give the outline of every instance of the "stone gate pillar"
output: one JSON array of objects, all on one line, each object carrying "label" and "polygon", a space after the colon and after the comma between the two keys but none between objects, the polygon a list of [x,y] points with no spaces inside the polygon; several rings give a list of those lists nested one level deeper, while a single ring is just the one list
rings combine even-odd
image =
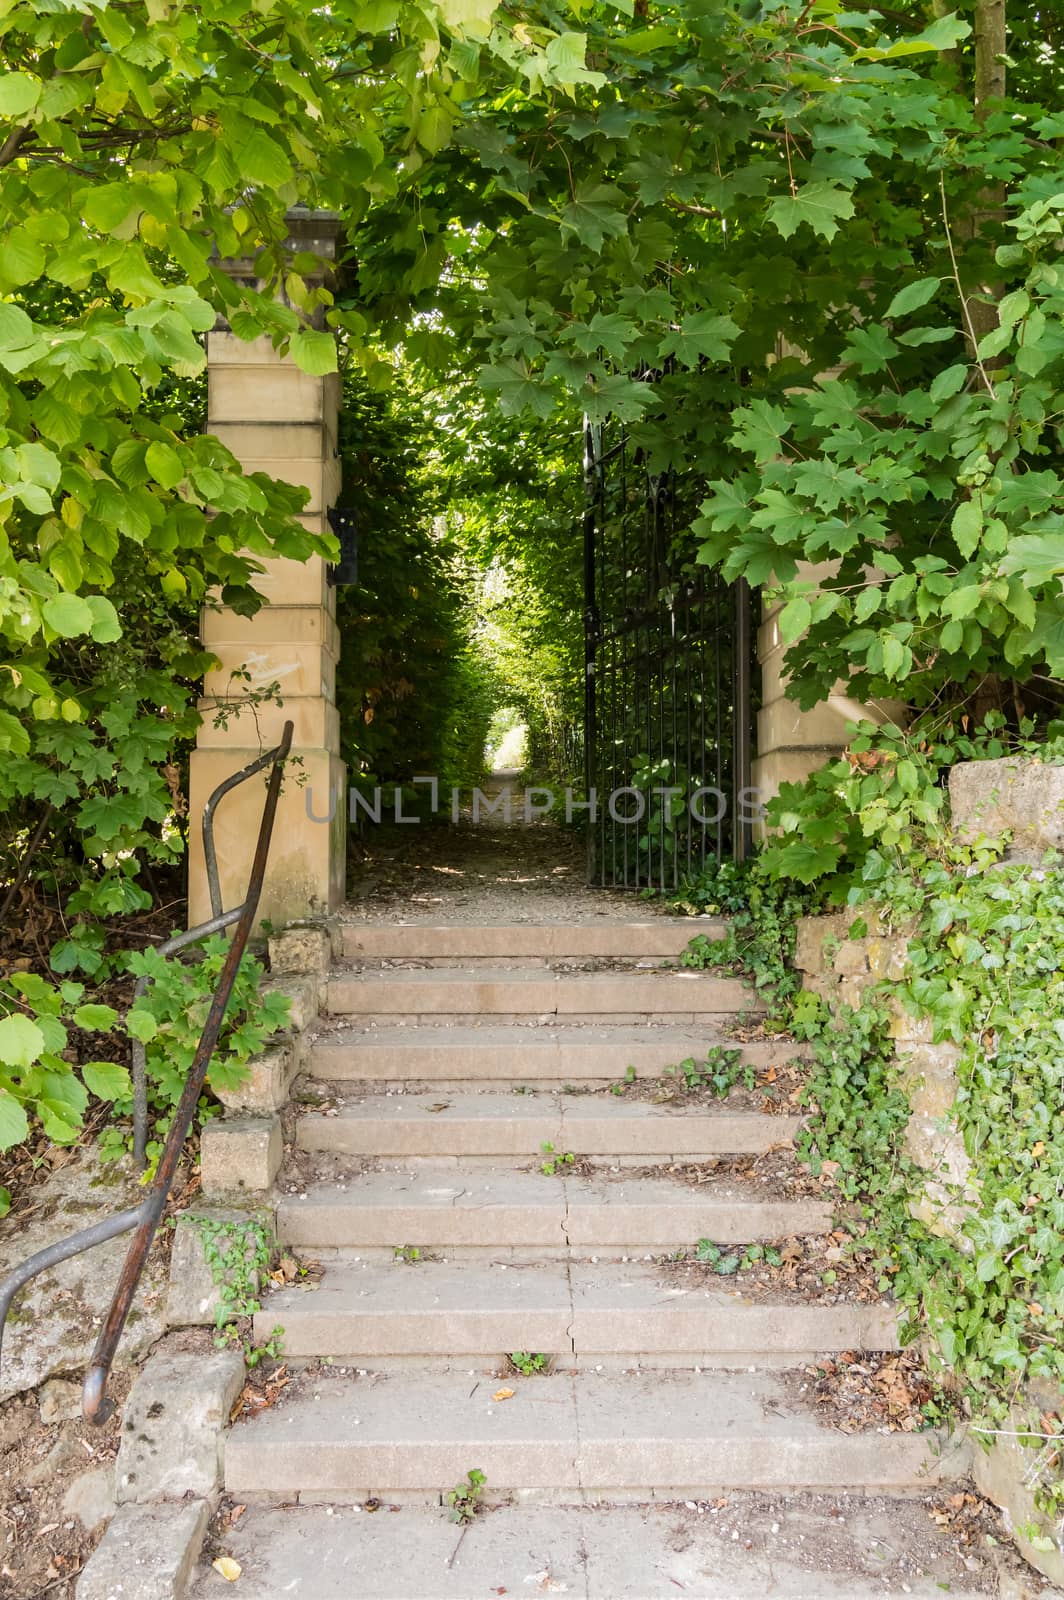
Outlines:
[{"label": "stone gate pillar", "polygon": [[[788,678],[782,660],[790,646],[782,641],[779,628],[780,601],[764,607],[757,638],[757,653],[761,676],[761,702],[757,717],[756,757],[753,764],[753,782],[764,803],[777,794],[782,783],[803,781],[815,769],[836,758],[848,744],[847,724],[866,720],[879,724],[904,720],[904,707],[897,701],[862,702],[849,693],[846,683],[837,683],[829,697],[808,710],[802,710],[796,701],[786,698]],[[830,565],[801,563],[799,575],[812,583],[828,573]]]},{"label": "stone gate pillar", "polygon": [[[259,914],[276,922],[333,911],[344,897],[346,825],[345,770],[340,758],[335,679],[339,647],[335,601],[324,560],[316,556],[303,563],[281,557],[267,560],[265,575],[254,580],[268,601],[252,619],[225,609],[203,609],[200,635],[220,664],[206,676],[200,708],[204,718],[191,760],[190,805],[189,920],[192,925],[211,915],[200,828],[204,805],[215,786],[277,742],[285,719],[294,721],[293,758],[286,771]],[[312,377],[278,355],[267,337],[245,343],[224,330],[208,334],[208,431],[221,439],[249,472],[259,470],[308,489],[310,497],[299,520],[314,531],[323,531],[340,485],[337,440],[339,376]],[[245,894],[264,796],[264,779],[256,777],[223,800],[216,815],[215,832],[224,906],[236,904]],[[339,221],[330,214],[304,213],[290,217],[293,251],[311,249],[333,260]],[[219,708],[276,682],[282,703],[239,708],[216,723]],[[249,276],[251,263],[230,263],[234,275]]]}]

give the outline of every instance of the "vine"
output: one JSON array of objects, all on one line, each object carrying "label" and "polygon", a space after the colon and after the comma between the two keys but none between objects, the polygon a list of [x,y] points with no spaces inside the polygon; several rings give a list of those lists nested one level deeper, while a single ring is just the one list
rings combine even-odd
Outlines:
[{"label": "vine", "polygon": [[260,1286],[269,1269],[276,1245],[270,1221],[265,1214],[254,1214],[242,1219],[225,1219],[193,1214],[187,1219],[198,1237],[217,1297],[214,1315],[217,1345],[222,1348],[236,1343],[241,1346],[248,1366],[253,1369],[266,1357],[275,1358],[280,1355],[284,1329],[276,1325],[264,1345],[256,1345],[239,1331],[237,1324],[261,1310]]},{"label": "vine", "polygon": [[[784,877],[789,840],[773,840],[746,872],[746,897],[725,940],[693,940],[688,964],[744,969],[768,1004],[774,1026],[788,1022],[810,1044],[812,1063],[804,1096],[811,1113],[798,1153],[815,1173],[830,1165],[846,1226],[879,1263],[879,1285],[904,1308],[903,1343],[925,1338],[933,1360],[951,1371],[971,1410],[973,1432],[987,1444],[1004,1432],[1024,1438],[1040,1452],[1029,1474],[1041,1510],[1059,1517],[1064,1501],[1058,1468],[1062,1423],[1052,1408],[1027,1430],[1015,1425],[1015,1408],[1038,1380],[1064,1386],[1064,1058],[1064,859],[1049,852],[1036,868],[1001,860],[1006,839],[966,842],[951,827],[940,759],[958,755],[956,738],[924,742],[903,828],[882,801],[898,784],[900,763],[914,758],[895,730],[881,737],[882,760],[844,778],[835,790],[835,826],[862,815],[863,850],[818,884],[798,889]],[[794,966],[794,915],[823,908],[841,895],[854,915],[846,936],[864,938],[872,918],[906,944],[899,977],[868,982],[857,1004],[829,1006],[803,987]],[[952,1046],[957,1091],[938,1128],[960,1154],[951,1169],[929,1173],[906,1148],[911,1109],[904,1045],[895,1044],[899,1014],[920,1019],[931,1047]],[[1028,746],[1028,729],[1010,738],[994,720],[963,741],[966,755],[1017,753],[1045,758],[1058,753],[1057,745]],[[796,813],[827,818],[829,783],[818,773],[782,801]]]}]

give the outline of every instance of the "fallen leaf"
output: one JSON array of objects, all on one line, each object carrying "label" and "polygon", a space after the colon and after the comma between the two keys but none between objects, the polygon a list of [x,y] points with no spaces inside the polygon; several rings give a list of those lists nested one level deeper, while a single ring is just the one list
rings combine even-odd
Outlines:
[{"label": "fallen leaf", "polygon": [[212,1564],[213,1569],[222,1577],[229,1582],[234,1582],[241,1576],[242,1566],[232,1558],[225,1555],[216,1559]]},{"label": "fallen leaf", "polygon": [[513,1397],[515,1392],[512,1388],[501,1388],[494,1393],[493,1400],[499,1402],[505,1401]]}]

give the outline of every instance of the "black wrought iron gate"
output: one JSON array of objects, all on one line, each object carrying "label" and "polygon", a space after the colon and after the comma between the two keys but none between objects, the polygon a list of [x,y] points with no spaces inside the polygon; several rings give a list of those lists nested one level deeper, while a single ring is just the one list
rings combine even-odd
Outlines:
[{"label": "black wrought iron gate", "polygon": [[750,776],[752,745],[752,641],[750,595],[745,583],[727,585],[718,575],[676,557],[673,535],[688,524],[696,489],[671,474],[653,475],[621,431],[610,440],[600,425],[585,426],[585,652],[586,779],[588,790],[589,879],[593,884],[671,890],[708,860],[746,855],[755,808]]}]

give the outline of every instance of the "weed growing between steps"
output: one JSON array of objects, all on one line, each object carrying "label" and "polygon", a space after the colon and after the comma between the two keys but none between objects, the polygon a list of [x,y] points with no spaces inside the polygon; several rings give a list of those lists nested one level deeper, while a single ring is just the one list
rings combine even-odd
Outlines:
[{"label": "weed growing between steps", "polygon": [[450,1517],[452,1521],[463,1525],[472,1522],[482,1507],[482,1497],[487,1481],[485,1473],[481,1470],[474,1468],[467,1472],[465,1480],[460,1482],[447,1494],[446,1499],[450,1508]]},{"label": "weed growing between steps", "polygon": [[215,1311],[216,1345],[221,1348],[235,1345],[242,1348],[247,1366],[252,1370],[267,1358],[275,1360],[280,1356],[284,1331],[280,1326],[275,1327],[264,1345],[255,1345],[250,1334],[249,1319],[262,1309],[260,1289],[267,1276],[276,1247],[271,1221],[266,1214],[257,1213],[241,1219],[224,1219],[193,1215],[189,1219],[200,1241],[218,1298]]},{"label": "weed growing between steps", "polygon": [[829,1234],[793,1236],[780,1239],[773,1245],[723,1246],[712,1240],[699,1240],[695,1246],[658,1260],[664,1283],[680,1282],[690,1286],[719,1279],[729,1280],[720,1286],[734,1289],[745,1297],[800,1304],[874,1304],[882,1301],[881,1272],[872,1246],[843,1227]]},{"label": "weed growing between steps", "polygon": [[509,1353],[507,1358],[513,1370],[527,1377],[546,1374],[550,1370],[551,1362],[551,1357],[545,1354],[537,1352],[514,1351]]},{"label": "weed growing between steps", "polygon": [[[1064,874],[1060,858],[1048,856],[1037,870],[1001,863],[1004,839],[965,844],[950,830],[941,775],[956,757],[1009,754],[997,722],[960,748],[956,738],[906,740],[895,731],[857,741],[849,758],[785,792],[772,818],[783,830],[750,866],[718,885],[703,879],[703,902],[729,899],[735,921],[724,941],[693,940],[687,965],[745,971],[769,1007],[775,1024],[810,1042],[812,1058],[805,1098],[812,1115],[799,1152],[814,1174],[829,1166],[843,1202],[843,1222],[877,1258],[880,1289],[892,1291],[907,1313],[902,1339],[926,1338],[933,1355],[955,1374],[978,1432],[1017,1428],[1009,1407],[1033,1380],[1047,1384],[1047,1405],[1024,1437],[1040,1450],[1030,1473],[1043,1509],[1058,1518],[1064,1505],[1060,1468],[1064,1447],[1064,1141],[1060,1106],[1064,1071]],[[861,907],[870,907],[886,931],[905,929],[908,955],[899,978],[868,986],[855,1007],[838,1007],[833,1017],[794,971],[795,918],[833,905],[852,908],[851,939],[868,933]],[[905,1150],[910,1106],[891,1034],[891,1015],[902,1011],[925,1021],[930,1042],[958,1046],[957,1093],[944,1124],[956,1131],[967,1171],[963,1182],[941,1172],[934,1183]]]}]

